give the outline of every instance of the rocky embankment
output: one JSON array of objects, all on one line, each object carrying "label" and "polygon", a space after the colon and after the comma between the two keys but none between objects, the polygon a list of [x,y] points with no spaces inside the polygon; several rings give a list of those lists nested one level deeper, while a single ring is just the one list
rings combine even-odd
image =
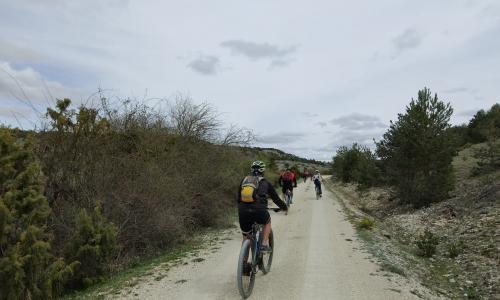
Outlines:
[{"label": "rocky embankment", "polygon": [[[416,209],[402,205],[389,189],[374,188],[361,192],[353,185],[334,184],[334,190],[341,195],[347,209],[351,212],[354,222],[360,222],[364,219],[369,219],[375,222],[370,234],[372,250],[382,256],[393,271],[415,277],[441,295],[454,299],[500,299],[500,171],[472,176],[474,164],[468,152],[461,152],[454,162],[457,184],[451,199],[420,209]],[[429,258],[422,254],[418,244],[428,246],[429,239],[423,239],[425,231],[430,232],[436,251]]]}]

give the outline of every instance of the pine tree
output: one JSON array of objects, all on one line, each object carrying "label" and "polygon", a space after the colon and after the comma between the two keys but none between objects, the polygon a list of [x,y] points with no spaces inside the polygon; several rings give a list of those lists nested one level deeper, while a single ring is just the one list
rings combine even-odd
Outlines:
[{"label": "pine tree", "polygon": [[50,237],[47,232],[46,223],[50,210],[47,200],[43,195],[43,179],[39,165],[34,161],[27,139],[19,143],[8,128],[0,128],[0,283],[0,299],[54,299],[62,290],[62,286],[76,265],[66,266],[62,260],[55,259],[50,252]]},{"label": "pine tree", "polygon": [[71,285],[76,288],[87,287],[102,280],[102,276],[109,270],[111,260],[113,256],[118,248],[117,239],[117,228],[111,223],[106,220],[102,214],[100,208],[97,207],[89,213],[86,209],[82,209],[75,220],[75,229],[71,238],[68,242],[65,250],[68,261],[77,261],[82,264],[75,272],[70,281]]},{"label": "pine tree", "polygon": [[377,143],[377,154],[382,160],[390,182],[394,184],[401,199],[405,202],[410,203],[416,207],[424,206],[436,201],[440,201],[448,196],[448,192],[453,188],[453,180],[451,162],[455,153],[454,144],[447,131],[450,126],[449,121],[453,111],[450,103],[446,104],[439,100],[436,94],[433,98],[429,89],[425,88],[418,92],[418,99],[413,99],[407,107],[405,114],[399,114],[396,122],[391,122],[390,129],[383,135],[383,140]]}]

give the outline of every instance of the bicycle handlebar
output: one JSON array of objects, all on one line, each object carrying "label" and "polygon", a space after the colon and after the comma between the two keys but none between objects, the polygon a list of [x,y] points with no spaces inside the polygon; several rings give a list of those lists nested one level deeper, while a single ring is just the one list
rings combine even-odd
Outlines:
[{"label": "bicycle handlebar", "polygon": [[274,210],[272,211],[279,212],[283,210],[280,208],[269,208],[269,207],[266,209],[270,210]]}]

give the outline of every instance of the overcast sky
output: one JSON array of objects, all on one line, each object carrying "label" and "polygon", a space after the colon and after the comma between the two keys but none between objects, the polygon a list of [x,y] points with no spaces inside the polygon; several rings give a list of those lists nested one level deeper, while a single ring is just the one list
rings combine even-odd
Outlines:
[{"label": "overcast sky", "polygon": [[465,122],[479,109],[486,109],[500,100],[500,0],[465,0],[415,1],[389,0],[319,1],[293,0],[131,1],[0,0],[0,123],[27,125],[32,111],[15,98],[24,98],[19,86],[42,112],[51,98],[85,99],[100,87],[122,97],[171,97],[177,93],[188,94],[198,102],[209,101],[222,113],[224,121],[253,129],[259,136],[258,145],[277,148],[306,157],[330,160],[338,146],[358,142],[369,145],[386,130],[390,120],[394,120],[421,88],[428,87],[442,100],[451,103],[454,109],[453,124]]}]

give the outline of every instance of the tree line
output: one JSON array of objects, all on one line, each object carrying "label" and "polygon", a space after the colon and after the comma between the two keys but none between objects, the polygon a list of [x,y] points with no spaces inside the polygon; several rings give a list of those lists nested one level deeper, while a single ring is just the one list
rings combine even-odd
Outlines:
[{"label": "tree line", "polygon": [[376,141],[374,152],[368,147],[359,145],[355,142],[351,147],[341,146],[333,158],[333,172],[336,178],[345,183],[351,182],[358,183],[361,189],[379,185],[388,185],[394,187],[401,202],[420,207],[448,198],[448,193],[454,188],[454,176],[451,163],[458,150],[471,144],[486,143],[486,147],[475,155],[480,159],[481,172],[500,168],[500,146],[498,142],[500,135],[500,104],[495,104],[487,111],[479,110],[467,124],[455,126],[450,125],[450,119],[453,113],[453,109],[450,104],[439,100],[437,94],[432,95],[429,89],[425,88],[418,92],[418,97],[411,100],[404,113],[398,114],[396,121],[391,121],[389,127],[380,141]]}]

